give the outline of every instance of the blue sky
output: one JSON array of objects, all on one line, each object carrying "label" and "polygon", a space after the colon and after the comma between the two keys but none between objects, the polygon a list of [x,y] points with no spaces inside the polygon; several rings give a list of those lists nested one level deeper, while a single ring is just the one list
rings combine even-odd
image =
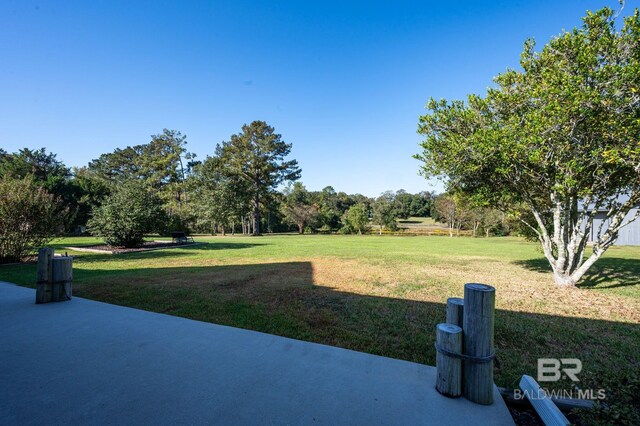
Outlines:
[{"label": "blue sky", "polygon": [[[489,1],[485,2],[375,1],[215,1],[201,2],[133,1],[37,2],[0,0],[0,146],[7,151],[45,146],[69,166],[80,166],[114,148],[148,142],[149,136],[166,128],[179,130],[188,136],[189,149],[201,158],[212,153],[216,144],[239,132],[242,124],[258,119],[267,121],[293,145],[292,156],[298,160],[303,170],[302,181],[312,191],[331,184],[337,190],[374,196],[388,189],[413,191],[440,189],[440,185],[418,176],[419,163],[410,157],[419,151],[420,136],[416,134],[417,122],[429,97],[454,99],[485,91],[494,76],[509,67],[516,67],[524,40],[532,36],[541,44],[562,30],[580,25],[584,10],[618,6],[616,1]],[[638,4],[628,2],[627,11]]]}]

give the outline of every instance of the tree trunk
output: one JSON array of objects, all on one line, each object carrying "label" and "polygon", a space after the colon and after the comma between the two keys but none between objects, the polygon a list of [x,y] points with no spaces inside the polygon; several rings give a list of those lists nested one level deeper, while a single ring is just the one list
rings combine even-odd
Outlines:
[{"label": "tree trunk", "polygon": [[379,225],[379,234],[381,237],[382,233],[382,225]]},{"label": "tree trunk", "polygon": [[253,204],[253,235],[255,236],[260,235],[260,183],[259,178],[256,174],[254,182],[254,191],[255,191],[254,195]]},{"label": "tree trunk", "polygon": [[554,272],[553,274],[554,282],[560,287],[574,287],[577,282],[573,280],[571,276],[561,272]]},{"label": "tree trunk", "polygon": [[[590,197],[580,200],[581,205],[590,207],[580,209],[577,196],[571,194],[563,195],[552,192],[551,196],[553,217],[549,224],[545,223],[545,219],[533,202],[529,202],[537,227],[525,221],[521,221],[536,233],[543,249],[545,255],[552,269],[555,283],[561,287],[574,287],[588,270],[606,251],[617,240],[620,229],[632,222],[640,216],[640,212],[625,220],[626,216],[632,208],[640,202],[640,194],[634,194],[625,202],[620,204],[615,200],[598,200]],[[598,211],[606,211],[606,221],[602,221],[597,231],[593,226],[594,217]],[[585,259],[585,253],[589,236],[594,234],[592,253]],[[551,228],[553,232],[547,231],[547,224]],[[602,228],[607,224],[606,231]]]},{"label": "tree trunk", "polygon": [[259,197],[257,194],[254,200],[253,229],[253,235],[259,235],[260,233],[260,214]]},{"label": "tree trunk", "polygon": [[486,237],[487,238],[489,238],[490,230],[491,229],[485,229]]}]

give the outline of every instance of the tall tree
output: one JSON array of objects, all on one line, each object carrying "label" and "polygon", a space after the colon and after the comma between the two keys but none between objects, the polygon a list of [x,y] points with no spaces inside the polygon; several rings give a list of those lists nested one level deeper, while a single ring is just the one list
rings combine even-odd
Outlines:
[{"label": "tall tree", "polygon": [[382,235],[383,228],[390,230],[396,230],[397,228],[396,218],[398,217],[397,205],[394,203],[397,196],[395,198],[393,192],[390,191],[383,194],[374,201],[372,208],[372,224],[379,226],[379,235]]},{"label": "tall tree", "polygon": [[426,217],[430,215],[432,205],[434,196],[431,192],[425,191],[421,192],[413,195],[410,206],[410,216],[422,217]]},{"label": "tall tree", "polygon": [[317,220],[321,231],[327,232],[333,230],[338,229],[340,225],[340,218],[343,213],[339,210],[338,203],[338,195],[333,187],[327,186],[320,191],[313,194],[314,198],[319,210]]},{"label": "tall tree", "polygon": [[45,148],[34,150],[24,148],[15,153],[9,154],[3,151],[0,154],[0,176],[7,175],[16,178],[23,178],[32,175],[34,183],[45,188],[48,192],[53,192],[57,187],[61,186],[70,175],[70,170],[60,161],[56,158],[56,154],[52,153],[47,153]]},{"label": "tall tree", "polygon": [[246,182],[251,189],[253,208],[253,235],[260,235],[260,214],[261,202],[270,198],[270,193],[276,189],[278,185],[286,181],[294,181],[300,178],[301,171],[296,160],[284,160],[291,152],[292,145],[284,142],[280,134],[276,134],[273,128],[263,121],[255,121],[248,125],[243,125],[242,132],[231,136],[231,139],[217,146],[216,153],[221,159],[224,164],[224,168],[231,174],[240,178]]},{"label": "tall tree", "polygon": [[504,214],[498,210],[484,207],[481,211],[482,211],[481,218],[481,224],[485,232],[485,236],[488,238],[490,235],[491,231],[495,230],[502,226],[504,221]]},{"label": "tall tree", "polygon": [[82,196],[82,190],[73,183],[71,171],[57,157],[55,153],[47,153],[45,148],[34,150],[24,148],[14,153],[0,152],[0,176],[8,176],[19,180],[30,176],[33,185],[42,188],[48,193],[58,198],[58,202],[68,207],[69,213],[66,217],[66,228],[70,229],[77,224],[84,224],[86,219],[77,215],[79,208],[79,200]]},{"label": "tall tree", "polygon": [[344,214],[342,219],[343,223],[342,231],[351,233],[356,232],[360,235],[367,230],[369,221],[367,204],[361,202],[350,207]]},{"label": "tall tree", "polygon": [[234,233],[236,223],[241,223],[244,217],[250,210],[250,192],[246,182],[233,175],[226,174],[220,157],[208,157],[201,163],[194,166],[194,172],[190,179],[190,185],[193,196],[191,205],[195,207],[197,221],[207,223],[207,229],[215,233],[218,226],[224,235],[229,227]]},{"label": "tall tree", "polygon": [[121,149],[117,149],[111,153],[102,154],[99,158],[90,162],[88,168],[90,173],[105,180],[114,186],[119,186],[126,182],[134,180],[141,182],[161,200],[168,215],[169,222],[167,224],[169,228],[185,228],[189,219],[187,185],[187,179],[191,169],[192,159],[196,156],[186,150],[187,141],[186,135],[182,135],[179,131],[164,129],[162,133],[151,136],[151,140],[147,143]]},{"label": "tall tree", "polygon": [[90,162],[88,168],[91,172],[114,184],[119,184],[131,180],[138,180],[142,182],[163,199],[168,206],[172,207],[187,201],[184,184],[189,173],[189,161],[195,156],[186,150],[186,135],[182,135],[179,131],[164,129],[162,133],[151,136],[150,142],[122,149],[118,148],[114,152],[103,154],[97,159]]},{"label": "tall tree", "polygon": [[[640,15],[637,9],[616,30],[615,19],[617,14],[607,7],[594,13],[588,12],[581,27],[555,37],[537,53],[533,41],[527,41],[521,59],[522,70],[509,70],[495,78],[496,87],[489,90],[485,97],[471,95],[466,103],[461,101],[432,100],[427,104],[430,113],[421,117],[419,130],[425,137],[422,155],[416,156],[424,162],[423,173],[428,176],[447,176],[451,187],[484,200],[489,204],[514,213],[536,236],[553,271],[555,282],[561,286],[573,286],[616,240],[620,229],[638,217],[629,213],[640,201],[640,56]],[[597,211],[606,211],[608,227],[595,229],[595,240],[589,255],[587,243],[593,227],[593,220]],[[523,206],[532,219],[521,211]]]},{"label": "tall tree", "polygon": [[457,223],[460,219],[456,204],[455,198],[449,194],[442,194],[435,199],[433,216],[436,221],[443,222],[447,224],[449,231],[450,237],[453,237],[453,231]]},{"label": "tall tree", "polygon": [[296,225],[300,234],[304,233],[305,227],[309,226],[313,227],[318,216],[318,209],[316,205],[312,204],[311,199],[311,195],[306,189],[303,184],[299,182],[295,182],[292,186],[286,188],[284,192],[284,200],[282,209],[285,219],[289,222]]},{"label": "tall tree", "polygon": [[75,224],[82,226],[86,224],[94,208],[98,207],[102,202],[110,193],[110,188],[108,184],[105,180],[100,178],[86,168],[73,168],[73,175],[71,182],[75,196],[75,202],[77,209],[75,219]]},{"label": "tall tree", "polygon": [[392,201],[395,205],[395,210],[398,216],[403,219],[407,219],[411,214],[411,204],[414,196],[403,189],[400,189],[394,193]]}]

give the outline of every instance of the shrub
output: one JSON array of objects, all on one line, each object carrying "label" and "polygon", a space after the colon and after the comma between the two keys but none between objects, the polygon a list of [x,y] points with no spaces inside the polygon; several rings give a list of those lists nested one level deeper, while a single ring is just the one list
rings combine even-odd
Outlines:
[{"label": "shrub", "polygon": [[145,233],[155,232],[161,225],[165,217],[161,202],[158,197],[154,195],[142,184],[134,180],[121,186],[105,199],[102,205],[94,210],[93,214],[87,225],[92,234],[103,238],[106,244],[118,247],[135,247],[142,244]]},{"label": "shrub", "polygon": [[68,213],[60,200],[42,188],[36,187],[31,176],[20,179],[3,176],[0,180],[0,263],[5,263],[18,261],[24,256],[32,252],[63,232]]}]

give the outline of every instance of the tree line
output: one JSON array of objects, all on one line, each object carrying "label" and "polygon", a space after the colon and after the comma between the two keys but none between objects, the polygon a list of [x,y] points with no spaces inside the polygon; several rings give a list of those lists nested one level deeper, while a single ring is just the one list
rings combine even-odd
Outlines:
[{"label": "tree line", "polygon": [[308,191],[300,181],[301,171],[296,160],[289,158],[292,146],[266,122],[254,121],[215,147],[212,154],[201,160],[187,149],[187,137],[174,129],[151,136],[150,142],[115,150],[101,155],[83,167],[68,167],[44,148],[33,150],[25,148],[11,154],[0,149],[0,257],[4,261],[17,260],[55,236],[88,231],[115,246],[135,246],[142,243],[144,235],[150,233],[168,234],[172,231],[231,234],[239,233],[257,235],[263,232],[335,233],[365,233],[372,226],[396,230],[396,218],[431,215],[435,194],[426,191],[413,195],[403,190],[386,192],[377,198],[339,192],[329,185],[319,191]]}]

